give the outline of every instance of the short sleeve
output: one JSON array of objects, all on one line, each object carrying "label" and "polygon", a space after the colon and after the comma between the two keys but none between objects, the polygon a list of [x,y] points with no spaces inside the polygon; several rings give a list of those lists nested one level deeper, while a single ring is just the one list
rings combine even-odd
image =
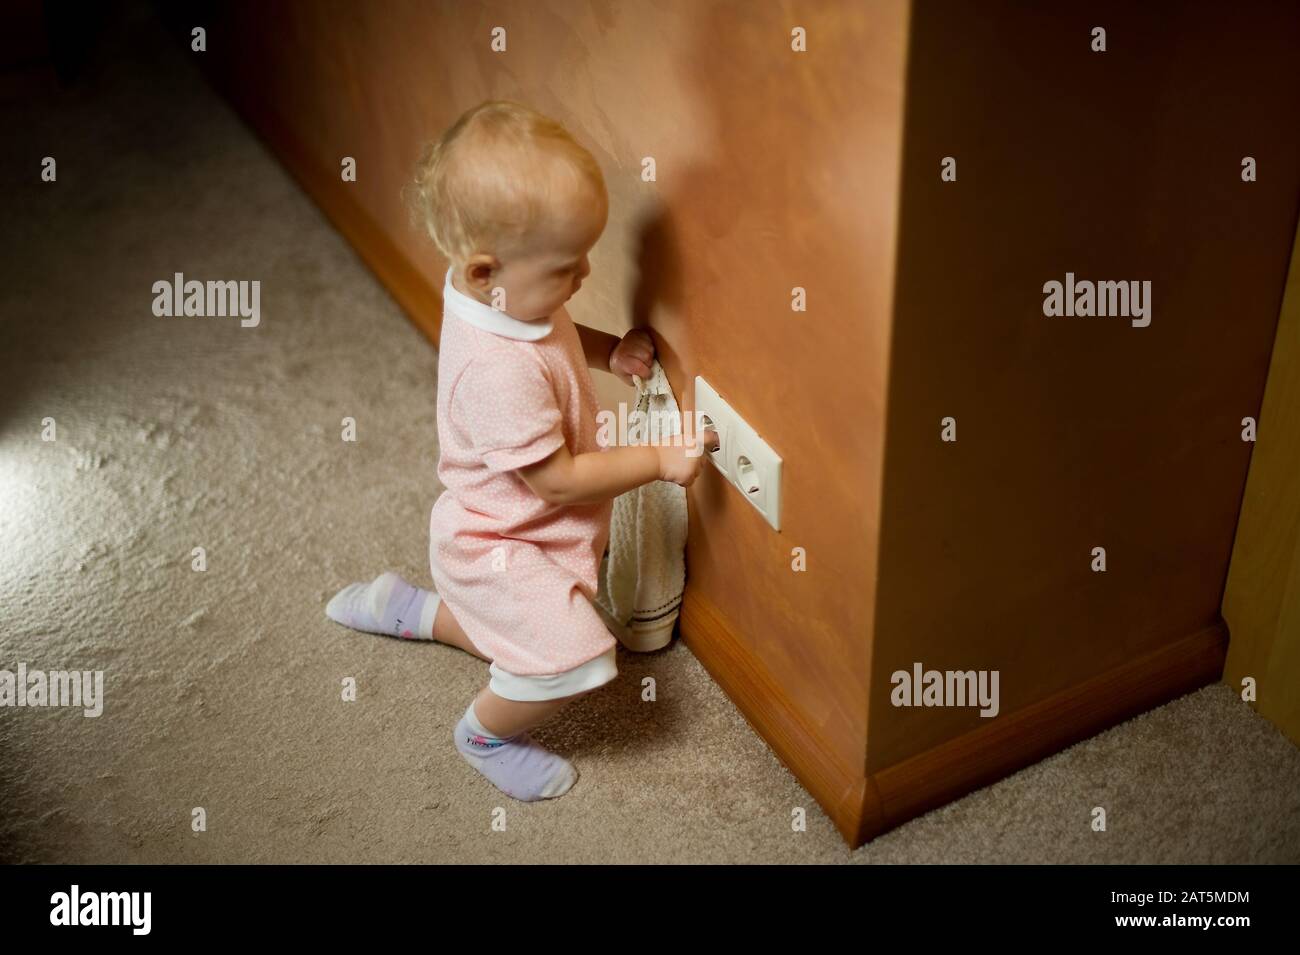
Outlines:
[{"label": "short sleeve", "polygon": [[501,350],[472,360],[461,375],[452,397],[452,411],[469,436],[475,450],[492,471],[509,471],[541,461],[564,444],[562,417],[553,388],[540,365],[530,356],[509,350]]}]

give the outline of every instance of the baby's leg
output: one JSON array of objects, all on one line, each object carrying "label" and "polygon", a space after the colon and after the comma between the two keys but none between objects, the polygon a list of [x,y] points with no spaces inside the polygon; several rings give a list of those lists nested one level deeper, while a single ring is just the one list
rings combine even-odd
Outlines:
[{"label": "baby's leg", "polygon": [[445,603],[440,601],[434,625],[433,639],[448,645],[457,647],[491,664],[492,658],[479,651],[470,639]]},{"label": "baby's leg", "polygon": [[558,699],[537,701],[519,701],[504,699],[485,687],[471,704],[455,729],[455,741],[458,749],[468,762],[506,794],[523,801],[533,801],[561,796],[569,790],[577,778],[577,772],[570,762],[538,745],[527,731],[551,716],[568,703],[589,691]]},{"label": "baby's leg", "polygon": [[353,629],[409,639],[438,641],[464,650],[482,659],[492,661],[475,647],[438,594],[415,587],[393,573],[385,573],[368,583],[354,583],[337,593],[326,606],[328,618]]},{"label": "baby's leg", "polygon": [[550,700],[522,701],[506,699],[498,695],[486,686],[473,701],[472,707],[481,725],[494,737],[503,738],[518,735],[540,724],[582,694]]}]

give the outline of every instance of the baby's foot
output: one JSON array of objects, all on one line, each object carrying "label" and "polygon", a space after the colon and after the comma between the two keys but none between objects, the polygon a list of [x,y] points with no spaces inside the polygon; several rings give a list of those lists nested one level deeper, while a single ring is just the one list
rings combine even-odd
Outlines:
[{"label": "baby's foot", "polygon": [[455,742],[458,750],[467,761],[503,792],[516,799],[527,802],[563,796],[577,779],[577,771],[570,762],[538,745],[527,733],[505,738],[489,736],[474,720],[471,707],[455,727]]},{"label": "baby's foot", "polygon": [[440,599],[436,593],[419,589],[409,584],[396,574],[390,572],[382,574],[370,583],[354,583],[344,588],[331,599],[326,608],[328,618],[353,629],[410,639],[432,640],[434,624]]}]

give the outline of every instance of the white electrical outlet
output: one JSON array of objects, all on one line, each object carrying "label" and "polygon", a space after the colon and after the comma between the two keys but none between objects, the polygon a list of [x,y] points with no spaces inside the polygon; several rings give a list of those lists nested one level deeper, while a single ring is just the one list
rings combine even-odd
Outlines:
[{"label": "white electrical outlet", "polygon": [[723,475],[758,510],[775,530],[780,530],[780,492],[782,459],[732,407],[702,377],[696,376],[694,392],[696,413],[706,419],[705,426],[715,428],[719,438],[719,448],[706,454]]}]

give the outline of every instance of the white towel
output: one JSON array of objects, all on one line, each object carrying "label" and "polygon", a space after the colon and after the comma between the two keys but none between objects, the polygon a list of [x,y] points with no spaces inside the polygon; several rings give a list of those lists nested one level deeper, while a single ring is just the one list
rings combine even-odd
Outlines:
[{"label": "white towel", "polygon": [[[612,633],[627,649],[645,653],[662,648],[671,641],[684,590],[687,525],[686,488],[672,482],[657,480],[619,495],[614,499],[608,548],[602,560],[596,606]],[[644,382],[637,378],[636,409],[654,420],[657,431],[649,435],[629,435],[630,443],[664,443],[665,436],[682,433],[678,405],[658,359],[654,359],[651,376]]]}]

